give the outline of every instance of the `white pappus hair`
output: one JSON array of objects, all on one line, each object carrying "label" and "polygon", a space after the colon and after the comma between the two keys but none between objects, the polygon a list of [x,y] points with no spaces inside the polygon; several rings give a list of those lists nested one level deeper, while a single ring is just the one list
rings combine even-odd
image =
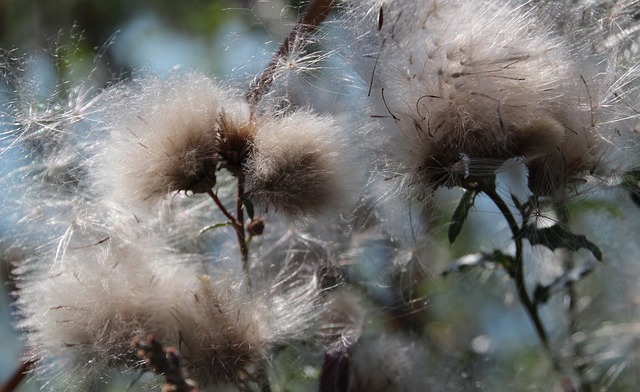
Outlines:
[{"label": "white pappus hair", "polygon": [[424,193],[441,185],[460,185],[470,176],[490,174],[509,158],[524,157],[529,164],[529,185],[536,194],[546,194],[596,167],[602,149],[597,125],[594,121],[594,104],[585,80],[591,81],[591,74],[583,75],[573,58],[569,47],[536,19],[532,10],[509,1],[368,0],[351,4],[349,23],[354,33],[360,57],[355,60],[365,78],[371,81],[371,94],[375,100],[374,117],[380,117],[385,143],[379,150],[391,157],[390,171],[401,173],[404,180]]},{"label": "white pappus hair", "polygon": [[34,372],[39,378],[49,380],[51,389],[61,385],[89,385],[113,369],[138,369],[141,364],[131,346],[132,337],[153,332],[164,345],[178,347],[183,357],[183,369],[204,384],[242,384],[269,356],[274,345],[291,343],[312,338],[312,329],[320,312],[318,282],[313,274],[295,273],[264,283],[264,289],[250,291],[241,277],[207,266],[206,256],[177,252],[152,234],[131,233],[123,235],[121,230],[108,231],[91,225],[71,224],[55,246],[46,247],[34,258],[35,266],[20,270],[20,294],[18,306],[24,318],[20,325],[25,334],[30,356],[38,362]]},{"label": "white pappus hair", "polygon": [[284,116],[264,120],[260,125],[255,136],[253,154],[247,165],[247,190],[251,198],[263,205],[292,217],[307,215],[319,215],[334,209],[344,208],[347,204],[350,181],[353,177],[347,164],[347,150],[340,134],[341,130],[331,116],[320,116],[308,110],[300,110]]},{"label": "white pappus hair", "polygon": [[[236,159],[246,152],[252,130],[248,105],[234,91],[220,87],[215,81],[197,73],[173,74],[168,80],[149,78],[138,80],[137,84],[117,86],[104,94],[111,95],[105,101],[104,126],[107,137],[100,141],[103,145],[102,152],[94,163],[94,178],[105,194],[125,204],[139,204],[149,201],[154,201],[169,193],[183,191],[202,193],[211,189],[216,183],[216,170],[221,167],[242,166],[237,162],[229,162],[229,158]],[[236,154],[229,150],[229,143],[241,150]],[[245,143],[233,145],[237,138]]]}]

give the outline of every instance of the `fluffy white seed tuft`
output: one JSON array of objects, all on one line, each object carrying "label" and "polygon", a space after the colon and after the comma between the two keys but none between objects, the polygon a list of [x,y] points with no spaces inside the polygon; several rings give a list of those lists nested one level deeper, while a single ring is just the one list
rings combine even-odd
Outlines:
[{"label": "fluffy white seed tuft", "polygon": [[270,207],[291,217],[298,217],[309,214],[319,214],[332,209],[345,207],[348,187],[349,169],[345,163],[346,150],[335,122],[330,116],[320,116],[306,110],[301,110],[291,114],[266,120],[260,126],[256,134],[254,144],[255,151],[247,166],[247,190],[251,198],[266,207]]},{"label": "fluffy white seed tuft", "polygon": [[530,184],[534,193],[545,194],[596,167],[601,149],[593,113],[596,109],[581,70],[573,63],[570,48],[523,7],[513,3],[492,1],[369,0],[352,4],[350,22],[359,43],[361,58],[354,60],[361,66],[363,76],[371,81],[371,95],[375,99],[374,117],[380,117],[387,145],[379,149],[391,156],[390,171],[404,173],[403,177],[424,194],[439,186],[462,185],[471,177],[492,173],[509,158],[523,157],[530,163]]},{"label": "fluffy white seed tuft", "polygon": [[133,369],[141,365],[130,343],[133,337],[152,331],[163,344],[181,349],[184,371],[202,383],[240,385],[267,361],[273,346],[308,339],[313,335],[310,330],[318,316],[319,290],[314,275],[292,274],[264,283],[264,288],[249,292],[242,277],[208,267],[207,256],[176,252],[151,234],[120,235],[124,231],[105,232],[103,228],[72,224],[56,244],[36,257],[34,267],[19,270],[20,288],[19,307],[24,317],[20,327],[25,331],[30,354],[38,361],[36,372],[41,379],[56,379],[69,385],[80,384],[86,386],[115,369]]},{"label": "fluffy white seed tuft", "polygon": [[154,201],[169,193],[184,191],[204,194],[216,184],[216,169],[224,167],[232,172],[240,170],[246,157],[253,131],[248,105],[234,92],[219,87],[215,81],[195,73],[173,75],[167,80],[149,78],[138,81],[139,85],[120,86],[107,93],[111,96],[105,100],[105,128],[109,135],[103,142],[104,148],[96,163],[94,176],[106,194],[126,204],[139,204],[146,201]]}]

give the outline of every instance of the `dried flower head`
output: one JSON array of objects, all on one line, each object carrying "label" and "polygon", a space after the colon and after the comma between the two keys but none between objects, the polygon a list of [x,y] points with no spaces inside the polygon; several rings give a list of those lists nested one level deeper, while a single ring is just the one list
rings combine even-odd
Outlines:
[{"label": "dried flower head", "polygon": [[217,281],[206,275],[204,256],[178,253],[150,234],[142,238],[139,233],[130,238],[114,232],[106,233],[101,229],[72,225],[57,245],[37,256],[35,268],[22,270],[19,307],[25,318],[21,325],[26,334],[31,355],[37,361],[36,374],[43,378],[59,378],[66,383],[93,381],[114,369],[138,368],[140,363],[130,343],[133,337],[151,331],[166,345],[178,347],[181,352],[183,369],[198,382],[213,384],[241,384],[249,382],[267,359],[274,345],[310,339],[310,329],[317,317],[319,290],[314,275],[304,276],[300,273],[280,277],[277,281],[265,282],[264,289],[250,292],[241,278],[224,271],[210,271]]},{"label": "dried flower head", "polygon": [[127,202],[153,200],[172,192],[187,191],[200,194],[208,191],[216,184],[216,171],[224,167],[234,174],[238,172],[246,159],[254,130],[250,117],[248,105],[235,96],[235,92],[222,89],[213,80],[198,74],[190,73],[182,75],[173,75],[167,81],[151,78],[139,80],[137,86],[120,86],[107,92],[110,96],[106,100],[104,122],[110,135],[103,143],[103,152],[98,158],[95,177],[116,199]]},{"label": "dried flower head", "polygon": [[166,335],[170,329],[168,312],[187,288],[188,281],[180,278],[195,273],[193,268],[183,264],[189,257],[182,258],[165,250],[161,245],[152,239],[138,238],[134,244],[112,233],[105,236],[104,232],[87,230],[71,225],[56,248],[38,255],[35,271],[27,271],[21,275],[21,289],[18,303],[24,317],[21,327],[25,331],[31,355],[38,361],[36,372],[42,377],[60,377],[65,382],[91,381],[114,366],[135,366],[137,362],[135,354],[127,343],[134,335],[153,330]]},{"label": "dried flower head", "polygon": [[404,173],[409,183],[424,192],[442,186],[464,185],[469,178],[493,173],[507,160],[523,156],[527,162],[536,162],[534,172],[541,164],[545,173],[552,173],[544,183],[533,181],[537,192],[545,193],[551,188],[562,186],[595,167],[600,152],[597,125],[593,123],[593,104],[581,70],[573,61],[570,48],[534,18],[533,14],[514,4],[488,0],[479,2],[418,0],[370,0],[355,3],[350,21],[362,47],[361,53],[375,53],[363,75],[371,79],[371,94],[376,100],[375,117],[381,117],[382,128],[388,136],[382,150],[391,156],[392,171]]},{"label": "dried flower head", "polygon": [[207,276],[200,276],[198,284],[184,298],[184,302],[175,311],[177,330],[181,332],[181,348],[185,366],[192,378],[203,383],[220,383],[229,382],[240,385],[250,381],[270,357],[270,350],[277,344],[308,340],[312,335],[311,329],[317,317],[319,293],[316,279],[303,279],[293,276],[280,281],[273,282],[271,286],[251,296],[242,283],[233,283],[229,276],[218,282]]},{"label": "dried flower head", "polygon": [[287,215],[295,217],[307,214],[317,214],[338,206],[345,200],[346,180],[349,170],[344,163],[345,150],[344,145],[340,140],[339,129],[331,117],[316,115],[304,109],[285,116],[266,119],[260,126],[255,136],[253,155],[247,165],[247,191],[251,198],[264,206],[271,207]]}]

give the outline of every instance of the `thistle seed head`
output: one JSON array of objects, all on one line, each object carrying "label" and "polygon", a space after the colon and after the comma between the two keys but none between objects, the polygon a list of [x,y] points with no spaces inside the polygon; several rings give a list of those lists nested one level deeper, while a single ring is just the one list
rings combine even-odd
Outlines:
[{"label": "thistle seed head", "polygon": [[270,119],[262,124],[256,133],[253,154],[247,165],[247,189],[251,198],[266,207],[272,207],[288,216],[297,217],[310,214],[317,214],[338,206],[344,200],[346,186],[343,181],[348,169],[343,162],[344,147],[340,140],[338,127],[330,117],[317,115],[305,110],[302,110],[282,117]]},{"label": "thistle seed head", "polygon": [[216,183],[216,172],[224,168],[237,175],[247,158],[254,128],[250,118],[248,105],[233,92],[219,87],[216,82],[200,74],[175,74],[167,80],[148,78],[137,81],[138,85],[123,85],[106,92],[107,96],[103,120],[110,137],[100,141],[104,148],[92,168],[95,181],[102,186],[107,197],[111,195],[120,202],[128,205],[157,200],[167,194],[183,191],[194,193],[208,192]]}]

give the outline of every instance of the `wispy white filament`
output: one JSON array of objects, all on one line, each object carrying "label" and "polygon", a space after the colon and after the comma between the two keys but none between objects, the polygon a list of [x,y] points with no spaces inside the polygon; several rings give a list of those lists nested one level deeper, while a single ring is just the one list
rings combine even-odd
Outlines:
[{"label": "wispy white filament", "polygon": [[[361,58],[355,60],[371,87],[370,94],[375,102],[373,116],[382,122],[385,144],[378,148],[388,153],[393,163],[389,170],[405,172],[403,176],[412,185],[429,189],[442,185],[457,185],[470,176],[485,175],[494,171],[507,159],[524,156],[530,163],[530,185],[537,194],[545,194],[570,182],[576,177],[596,168],[600,151],[595,95],[590,74],[584,76],[568,45],[551,30],[536,19],[535,10],[516,3],[498,1],[371,0],[353,3],[350,22]],[[469,158],[464,163],[461,156]]]}]

